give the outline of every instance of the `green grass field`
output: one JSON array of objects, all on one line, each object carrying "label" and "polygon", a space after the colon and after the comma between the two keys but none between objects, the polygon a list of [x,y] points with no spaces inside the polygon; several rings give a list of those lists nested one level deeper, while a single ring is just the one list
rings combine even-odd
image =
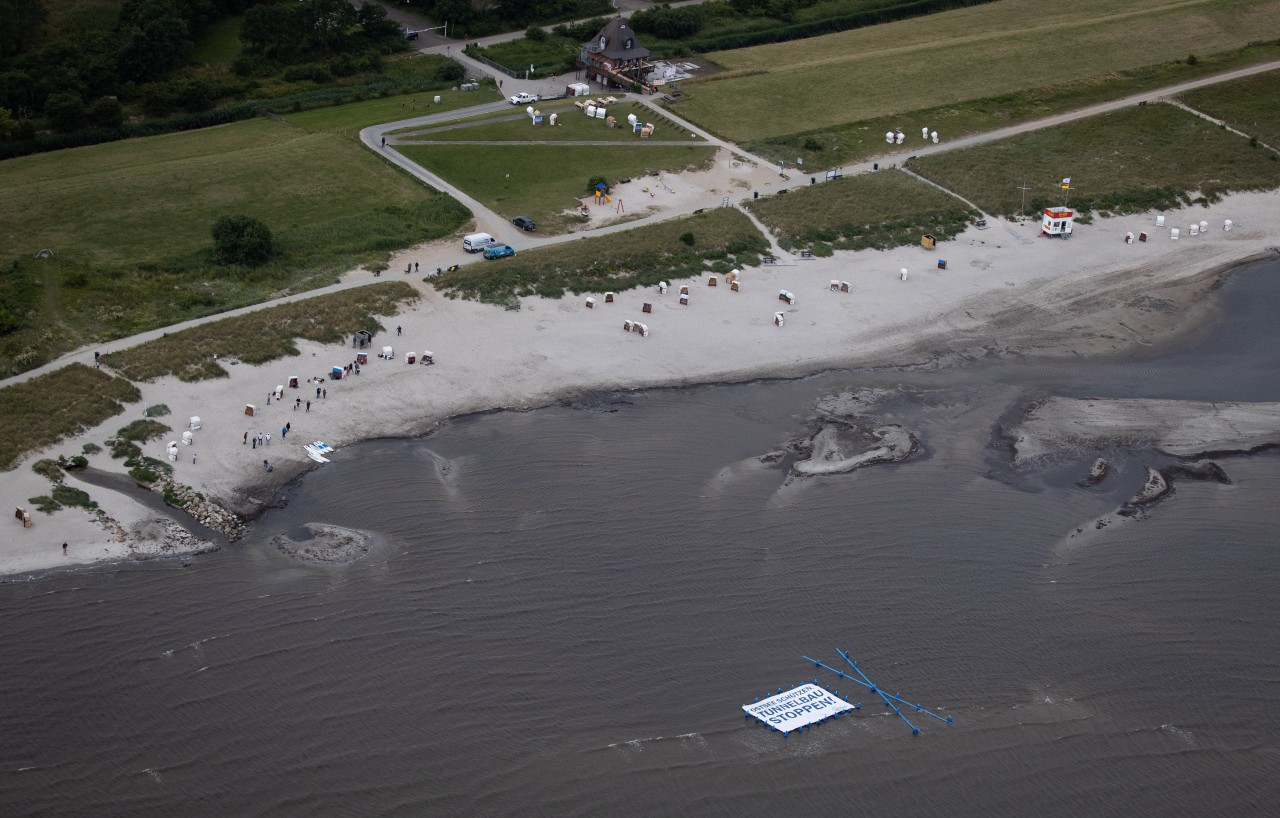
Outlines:
[{"label": "green grass field", "polygon": [[562,211],[577,207],[579,198],[589,194],[588,179],[600,174],[612,181],[622,178],[639,176],[651,171],[708,166],[717,149],[704,144],[696,146],[671,146],[654,143],[623,147],[524,144],[517,148],[507,145],[403,145],[398,148],[405,156],[430,170],[504,216],[528,215],[537,222],[540,232],[556,233],[574,222]]},{"label": "green grass field", "polygon": [[[264,118],[207,129],[24,157],[0,163],[0,245],[20,259],[0,272],[0,288],[9,315],[17,316],[21,329],[0,335],[0,375],[24,371],[76,346],[265,300],[276,295],[331,283],[336,273],[386,258],[388,252],[452,233],[471,217],[464,207],[379,159],[355,140],[355,131],[412,102],[390,98],[296,114],[299,125]],[[218,215],[240,213],[260,218],[273,230],[281,253],[276,261],[254,271],[233,270],[210,263],[210,226]],[[54,252],[52,259],[33,259],[30,254],[45,247]]]},{"label": "green grass field", "polygon": [[919,242],[921,235],[927,233],[939,239],[950,238],[963,229],[977,214],[957,199],[899,171],[883,170],[878,172],[837,179],[823,184],[748,202],[748,209],[766,225],[784,248],[809,248],[822,256],[834,249],[886,248]]},{"label": "green grass field", "polygon": [[[319,108],[284,115],[290,124],[311,132],[333,132],[354,140],[362,128],[373,125],[430,114],[446,112],[491,101],[490,90],[483,86],[480,90],[469,92],[445,90],[413,93]],[[432,102],[436,94],[442,97],[440,104]],[[408,56],[400,60],[414,60],[418,57]]]},{"label": "green grass field", "polygon": [[387,205],[408,205],[430,194],[423,186],[348,140],[329,133],[311,132],[265,118],[213,128],[18,158],[0,164],[0,185],[9,193],[0,200],[0,217],[6,246],[22,249],[46,247],[97,266],[155,263],[196,252],[210,244],[209,227],[219,214],[243,213],[263,219],[273,230],[284,231]]},{"label": "green grass field", "polygon": [[1224,121],[1232,127],[1257,138],[1275,148],[1280,149],[1280,70],[1209,88],[1200,89],[1181,95],[1186,104]]},{"label": "green grass field", "polygon": [[[775,161],[792,161],[799,155],[807,167],[834,167],[866,161],[901,149],[885,144],[883,134],[901,126],[908,135],[908,146],[915,141],[916,123],[929,126],[947,141],[1077,109],[1096,103],[1167,86],[1261,62],[1280,59],[1280,43],[1254,45],[1213,55],[1199,55],[1194,64],[1179,60],[980,99],[945,104],[922,110],[893,114],[744,143],[745,149]],[[1205,89],[1204,94],[1213,95],[1214,89]]]},{"label": "green grass field", "polygon": [[728,72],[682,86],[689,98],[678,103],[674,111],[733,141],[745,142],[1023,91],[1201,54],[1229,51],[1255,41],[1280,38],[1280,0],[1131,0],[1119,6],[1111,0],[1088,0],[1056,5],[1030,0],[1002,1],[884,25],[838,33],[803,41],[716,53],[713,58]]},{"label": "green grass field", "polygon": [[988,213],[1016,215],[1020,207],[1022,183],[1027,183],[1027,212],[1036,213],[1045,205],[1062,203],[1061,178],[1072,177],[1069,202],[1080,209],[1119,213],[1170,208],[1189,202],[1191,193],[1211,198],[1231,191],[1268,190],[1280,187],[1280,163],[1275,155],[1196,116],[1169,105],[1151,104],[967,149],[922,157],[910,163],[915,171],[976,203]]},{"label": "green grass field", "polygon": [[123,379],[80,364],[71,365],[16,385],[0,388],[0,470],[11,470],[26,454],[92,427],[124,410],[123,404],[139,401],[142,395],[133,384]]},{"label": "green grass field", "polygon": [[[639,286],[652,286],[661,280],[698,275],[706,271],[727,272],[734,267],[759,266],[761,254],[768,254],[770,244],[749,219],[736,208],[717,208],[685,217],[614,234],[547,246],[494,262],[466,265],[430,280],[449,295],[511,306],[517,296],[539,295],[555,299],[566,293],[620,291]],[[681,238],[687,235],[693,244]]]}]

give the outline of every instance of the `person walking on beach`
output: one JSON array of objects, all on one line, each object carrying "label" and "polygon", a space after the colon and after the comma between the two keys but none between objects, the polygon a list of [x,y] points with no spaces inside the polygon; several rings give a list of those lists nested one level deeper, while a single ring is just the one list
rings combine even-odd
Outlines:
[{"label": "person walking on beach", "polygon": [[197,455],[193,453],[193,460],[192,458],[193,465],[195,465],[197,460]]},{"label": "person walking on beach", "polygon": [[311,407],[311,401],[307,399],[306,404],[306,412],[310,413],[309,412]]},{"label": "person walking on beach", "polygon": [[62,545],[62,550],[64,554],[64,557],[67,553],[68,545],[65,541]]},{"label": "person walking on beach", "polygon": [[319,399],[321,395],[321,387],[317,387],[316,390],[316,398]]},{"label": "person walking on beach", "polygon": [[256,449],[258,445],[258,438],[254,436],[252,447],[253,450],[257,450]]},{"label": "person walking on beach", "polygon": [[398,325],[397,328],[397,336],[401,336],[402,332],[402,326]]},{"label": "person walking on beach", "polygon": [[301,404],[302,399],[299,397],[295,399],[295,411],[299,409]]},{"label": "person walking on beach", "polygon": [[271,435],[268,431],[265,436],[265,441],[268,446],[269,444],[271,439]]},{"label": "person walking on beach", "polygon": [[244,434],[244,444],[247,445],[248,443],[248,438],[249,434],[247,430]]},{"label": "person walking on beach", "polygon": [[327,388],[323,390],[323,396],[326,400],[327,399]]}]

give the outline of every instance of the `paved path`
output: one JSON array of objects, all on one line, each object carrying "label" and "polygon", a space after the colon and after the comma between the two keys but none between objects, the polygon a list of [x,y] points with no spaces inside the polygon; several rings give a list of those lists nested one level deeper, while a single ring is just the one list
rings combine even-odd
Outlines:
[{"label": "paved path", "polygon": [[[467,108],[369,127],[359,133],[366,147],[430,185],[454,197],[474,213],[478,230],[489,232],[501,240],[518,238],[522,246],[535,247],[599,235],[605,235],[688,215],[695,210],[721,206],[720,198],[696,203],[643,218],[561,236],[544,237],[525,234],[478,201],[381,143],[382,136],[392,130],[433,124],[457,117],[510,109],[509,103],[502,100]],[[947,142],[910,148],[875,160],[875,164],[891,168],[911,158],[985,143],[1102,114],[1144,102],[1155,102],[1190,90],[1261,73],[1280,68],[1277,60],[1096,104],[1081,109]],[[373,283],[382,279],[370,276],[349,278],[341,283],[111,341],[84,347],[28,372],[0,380],[0,386],[19,383],[76,361],[93,366],[93,351],[108,352],[128,348],[182,329],[290,302]],[[649,98],[639,97],[635,99],[704,138],[710,144],[729,148],[740,155],[747,155],[741,148],[721,140],[682,120],[667,109],[657,107]],[[459,259],[452,256],[426,260],[426,267],[478,261],[476,256]],[[842,169],[845,174],[871,171],[874,162],[866,161]],[[780,183],[774,190],[808,186],[808,176]],[[398,275],[393,269],[386,278],[393,279]],[[766,168],[772,163],[756,157]]]}]

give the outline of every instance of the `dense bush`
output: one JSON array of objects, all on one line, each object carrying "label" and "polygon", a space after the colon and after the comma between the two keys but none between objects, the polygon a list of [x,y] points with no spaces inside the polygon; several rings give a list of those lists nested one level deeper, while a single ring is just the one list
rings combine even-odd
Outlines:
[{"label": "dense bush", "polygon": [[45,103],[44,109],[50,123],[55,130],[64,133],[76,130],[84,126],[85,122],[85,109],[82,99],[78,94],[70,92],[60,92],[49,96]]},{"label": "dense bush", "polygon": [[214,257],[218,264],[231,265],[258,266],[268,261],[275,252],[274,240],[270,229],[260,220],[244,215],[218,217],[211,230],[214,243]]}]

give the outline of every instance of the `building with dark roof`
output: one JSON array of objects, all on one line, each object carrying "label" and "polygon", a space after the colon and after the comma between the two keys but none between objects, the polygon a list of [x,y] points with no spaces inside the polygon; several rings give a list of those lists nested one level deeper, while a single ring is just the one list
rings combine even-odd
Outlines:
[{"label": "building with dark roof", "polygon": [[591,42],[585,44],[580,54],[579,61],[586,73],[586,78],[608,85],[612,84],[627,87],[635,83],[643,84],[646,75],[651,67],[647,60],[651,52],[639,43],[634,32],[620,16],[608,22]]}]

